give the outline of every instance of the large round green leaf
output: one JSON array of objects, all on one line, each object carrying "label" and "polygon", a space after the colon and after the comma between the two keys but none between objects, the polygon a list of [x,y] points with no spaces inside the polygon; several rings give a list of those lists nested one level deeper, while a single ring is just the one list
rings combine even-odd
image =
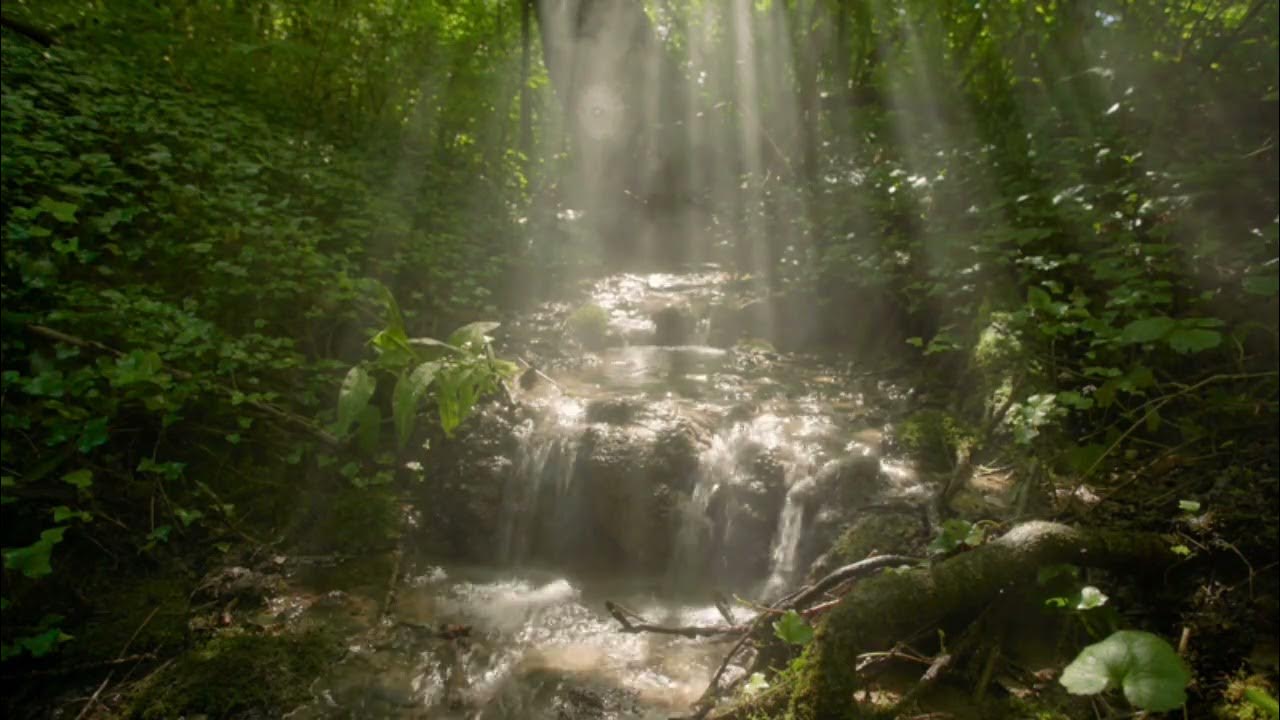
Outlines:
[{"label": "large round green leaf", "polygon": [[1147,632],[1126,630],[1116,632],[1101,642],[1086,647],[1064,671],[1060,682],[1072,694],[1096,694],[1113,687],[1120,687],[1131,705],[1144,710],[1158,712],[1175,709],[1186,702],[1185,686],[1190,681],[1190,674],[1173,648],[1163,638]]}]

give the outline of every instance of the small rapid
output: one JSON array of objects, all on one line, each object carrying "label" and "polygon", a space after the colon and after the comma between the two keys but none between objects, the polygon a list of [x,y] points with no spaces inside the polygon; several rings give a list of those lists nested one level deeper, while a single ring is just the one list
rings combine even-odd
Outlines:
[{"label": "small rapid", "polygon": [[[527,370],[512,389],[514,416],[458,465],[458,482],[437,486],[434,520],[465,536],[465,560],[411,551],[392,603],[318,689],[318,700],[296,717],[459,718],[493,720],[533,718],[658,718],[686,710],[699,697],[727,649],[721,641],[623,632],[603,606],[608,599],[659,625],[718,625],[725,621],[715,602],[734,595],[763,601],[795,586],[860,505],[881,498],[921,497],[923,489],[909,467],[883,456],[883,438],[903,396],[889,383],[863,375],[848,358],[780,352],[762,338],[758,304],[737,294],[728,275],[704,268],[686,273],[620,274],[597,280],[573,302],[550,302],[509,324],[497,351],[519,359]],[[467,627],[465,638],[441,639],[439,628]],[[746,606],[733,609],[738,623],[752,615]],[[583,329],[582,317],[596,317],[596,325]]]}]

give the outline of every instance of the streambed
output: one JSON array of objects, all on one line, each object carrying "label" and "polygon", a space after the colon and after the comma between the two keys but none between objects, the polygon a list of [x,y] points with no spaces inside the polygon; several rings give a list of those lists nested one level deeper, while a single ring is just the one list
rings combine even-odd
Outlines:
[{"label": "streambed", "polygon": [[[497,352],[516,356],[531,368],[513,390],[516,409],[473,439],[450,480],[430,476],[414,523],[466,538],[452,558],[407,544],[385,614],[379,607],[388,587],[319,589],[302,574],[293,579],[299,619],[328,603],[349,627],[346,655],[315,685],[313,701],[290,718],[664,718],[685,711],[700,696],[728,648],[724,642],[622,632],[604,609],[605,599],[620,603],[656,624],[722,624],[714,597],[770,598],[799,580],[862,504],[886,502],[923,503],[929,493],[907,464],[894,458],[886,438],[908,399],[886,378],[863,371],[847,357],[802,355],[778,351],[767,340],[773,325],[787,322],[732,294],[726,275],[705,269],[681,274],[620,274],[597,281],[575,302],[549,303],[508,325]],[[584,313],[594,315],[594,328],[577,327]],[[450,628],[466,627],[463,636],[447,637]],[[750,611],[738,605],[737,620],[750,618]]]}]

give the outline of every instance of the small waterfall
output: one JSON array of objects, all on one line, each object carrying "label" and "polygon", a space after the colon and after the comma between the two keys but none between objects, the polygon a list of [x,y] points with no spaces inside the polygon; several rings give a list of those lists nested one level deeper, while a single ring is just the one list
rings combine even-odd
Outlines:
[{"label": "small waterfall", "polygon": [[501,562],[510,565],[524,564],[538,552],[560,557],[575,535],[579,503],[574,487],[582,413],[581,405],[574,401],[562,399],[550,407],[542,418],[526,421],[518,430],[518,459],[504,494],[499,552]]},{"label": "small waterfall", "polygon": [[804,526],[805,502],[816,486],[813,477],[806,477],[791,485],[786,497],[772,546],[770,575],[765,587],[770,591],[787,585],[796,571],[796,563]]}]

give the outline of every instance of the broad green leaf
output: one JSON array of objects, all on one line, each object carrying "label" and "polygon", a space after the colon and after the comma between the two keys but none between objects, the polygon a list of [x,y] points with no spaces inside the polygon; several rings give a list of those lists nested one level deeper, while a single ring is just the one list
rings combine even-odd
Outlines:
[{"label": "broad green leaf", "polygon": [[1172,349],[1183,354],[1215,348],[1221,344],[1222,336],[1220,332],[1196,328],[1179,328],[1168,334],[1167,341]]},{"label": "broad green leaf", "polygon": [[4,568],[17,571],[30,578],[36,578],[49,575],[52,571],[50,560],[51,553],[53,546],[62,541],[66,527],[55,527],[42,532],[39,540],[31,545],[21,548],[3,550]]},{"label": "broad green leaf", "polygon": [[1275,296],[1280,290],[1280,275],[1273,273],[1272,274],[1246,277],[1243,282],[1243,287],[1246,292],[1252,294],[1267,297]]},{"label": "broad green leaf", "polygon": [[497,322],[485,321],[480,321],[467,324],[457,329],[448,339],[448,344],[460,348],[469,349],[473,352],[478,352],[486,346],[488,341],[487,334],[501,325]]},{"label": "broad green leaf", "polygon": [[373,455],[377,450],[381,433],[382,415],[378,407],[373,405],[367,405],[361,413],[358,419],[355,437],[356,447],[362,452],[368,455]]},{"label": "broad green leaf", "polygon": [[806,645],[812,640],[814,633],[813,629],[795,610],[790,610],[772,625],[776,636],[784,642],[795,645]]},{"label": "broad green leaf", "polygon": [[440,366],[440,362],[428,362],[420,365],[411,372],[400,376],[392,395],[392,412],[397,435],[398,446],[403,448],[412,433],[414,420],[419,403],[428,389]]},{"label": "broad green leaf", "polygon": [[93,485],[93,474],[91,470],[85,469],[81,469],[66,474],[62,477],[62,481],[68,484],[72,485],[81,490],[86,490]]},{"label": "broad green leaf", "polygon": [[1179,501],[1178,504],[1179,509],[1185,512],[1192,513],[1198,512],[1201,508],[1201,503],[1197,501],[1184,499]]},{"label": "broad green leaf", "polygon": [[337,410],[337,422],[334,430],[337,435],[345,437],[352,425],[368,405],[376,389],[376,379],[372,376],[360,365],[356,365],[348,372],[340,389]]},{"label": "broad green leaf", "polygon": [[1121,342],[1130,344],[1154,342],[1164,337],[1175,328],[1177,323],[1173,319],[1163,316],[1159,316],[1132,321],[1123,329],[1119,338]]},{"label": "broad green leaf", "polygon": [[1191,677],[1178,654],[1164,639],[1148,632],[1127,630],[1116,632],[1101,642],[1086,647],[1064,670],[1059,682],[1071,693],[1081,695],[1101,693],[1112,687],[1120,687],[1131,705],[1142,710],[1157,712],[1169,711],[1182,706],[1186,700],[1185,688]]}]

